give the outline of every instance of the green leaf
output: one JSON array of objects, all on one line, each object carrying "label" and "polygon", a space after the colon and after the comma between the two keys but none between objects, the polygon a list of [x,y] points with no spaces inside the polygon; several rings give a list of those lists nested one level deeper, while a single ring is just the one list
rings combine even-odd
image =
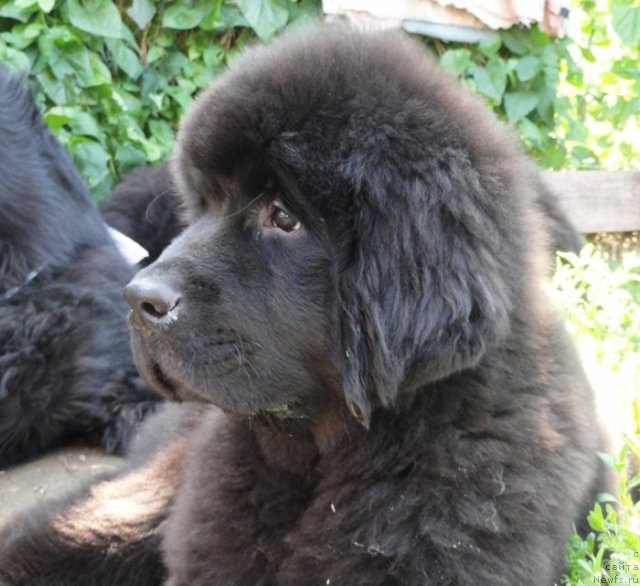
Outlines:
[{"label": "green leaf", "polygon": [[524,118],[519,121],[518,127],[523,135],[532,142],[534,146],[540,147],[543,142],[543,136],[539,128],[532,121],[527,118]]},{"label": "green leaf", "polygon": [[504,45],[513,53],[517,55],[521,55],[529,52],[531,43],[527,33],[522,28],[515,26],[507,30],[501,31],[500,36]]},{"label": "green leaf", "polygon": [[59,105],[66,104],[70,98],[71,92],[65,83],[54,76],[48,69],[35,76],[47,97],[55,104]]},{"label": "green leaf", "polygon": [[156,93],[160,95],[166,84],[166,80],[162,80],[158,74],[154,69],[149,68],[142,74],[142,86],[140,92],[141,97],[145,100],[149,99],[151,95]]},{"label": "green leaf", "polygon": [[185,77],[188,77],[196,86],[196,87],[201,89],[207,87],[213,79],[216,69],[210,69],[206,67],[199,61],[197,62],[188,62],[183,69]]},{"label": "green leaf", "polygon": [[46,13],[50,13],[54,7],[55,5],[55,0],[38,0],[38,5],[42,11]]},{"label": "green leaf", "polygon": [[481,41],[478,45],[478,47],[483,54],[488,57],[491,57],[497,53],[502,45],[502,42],[499,35],[496,35],[488,39]]},{"label": "green leaf", "polygon": [[35,3],[33,6],[23,8],[19,8],[14,2],[10,1],[1,6],[0,7],[0,17],[16,20],[23,22],[27,22],[32,14],[36,9]]},{"label": "green leaf", "polygon": [[601,493],[598,493],[596,499],[597,503],[617,503],[617,500],[615,496],[609,493],[605,492]]},{"label": "green leaf", "polygon": [[[209,8],[207,12],[200,23],[199,30],[206,31],[210,31],[220,25],[220,17],[223,6],[222,1],[218,0],[210,3]],[[236,7],[232,8],[237,11]]]},{"label": "green leaf", "polygon": [[149,123],[149,128],[153,137],[161,144],[172,145],[174,142],[174,132],[170,124],[163,120],[151,120]]},{"label": "green leaf", "polygon": [[134,87],[136,91],[136,95],[132,94],[120,87],[114,87],[110,97],[112,97],[115,103],[115,107],[111,108],[110,111],[115,114],[115,118],[119,124],[124,122],[122,115],[125,111],[133,116],[138,117],[144,114],[148,114],[148,109],[142,100],[137,95],[139,87],[138,89],[137,83]]},{"label": "green leaf", "polygon": [[577,145],[577,146],[573,148],[571,152],[571,156],[579,163],[581,167],[588,166],[594,166],[598,163],[598,159],[596,155],[589,149],[581,145]]},{"label": "green leaf", "polygon": [[108,40],[107,45],[117,66],[121,69],[132,79],[137,79],[143,71],[142,65],[136,53],[129,48],[121,41]]},{"label": "green leaf", "polygon": [[[20,24],[15,26],[11,29],[10,38],[9,42],[14,48],[23,49],[27,47],[42,34],[44,27],[43,23],[37,21],[26,24]],[[8,37],[2,34],[3,38],[7,38]]]},{"label": "green leaf", "polygon": [[559,61],[557,53],[554,50],[553,45],[550,45],[544,49],[542,56],[542,66],[544,73],[546,86],[549,88],[552,99],[556,100],[556,93],[555,89],[559,83],[560,69]]},{"label": "green leaf", "polygon": [[631,44],[640,41],[640,6],[633,6],[621,4],[612,6],[612,24],[615,31],[624,43]]},{"label": "green leaf", "polygon": [[62,80],[67,76],[75,76],[74,85],[85,88],[111,83],[111,75],[109,70],[96,54],[80,42],[71,29],[64,27],[55,27],[39,39],[40,54],[46,56],[45,61],[53,73],[58,79]]},{"label": "green leaf", "polygon": [[509,92],[505,95],[504,100],[505,109],[508,119],[511,124],[514,124],[523,118],[533,110],[537,106],[540,99],[539,95],[533,92],[525,91]]},{"label": "green leaf", "polygon": [[289,13],[288,26],[287,25],[288,30],[292,30],[299,26],[304,26],[306,23],[316,21],[322,14],[321,8],[318,0],[288,0],[287,7]]},{"label": "green leaf", "polygon": [[591,50],[587,47],[579,47],[579,48],[584,59],[590,63],[594,63],[596,62],[596,58]]},{"label": "green leaf", "polygon": [[606,531],[607,527],[604,518],[601,506],[597,503],[589,514],[588,519],[589,524],[594,530],[601,531]]},{"label": "green leaf", "polygon": [[20,72],[28,72],[31,68],[31,63],[27,55],[21,51],[15,49],[7,46],[4,42],[0,41],[0,62],[4,64],[12,70]]},{"label": "green leaf", "polygon": [[89,69],[86,75],[79,75],[80,83],[85,87],[91,87],[105,84],[109,84],[112,80],[111,74],[108,68],[95,53],[89,53]]},{"label": "green leaf", "polygon": [[164,48],[157,46],[152,46],[147,55],[147,62],[148,64],[152,63],[162,57],[166,54],[166,50]]},{"label": "green leaf", "polygon": [[287,24],[289,14],[287,9],[285,0],[236,0],[237,5],[251,27],[262,41],[268,41],[273,35]]},{"label": "green leaf", "polygon": [[203,19],[201,25],[201,29],[215,33],[220,33],[232,28],[241,27],[249,27],[247,20],[236,5],[225,3],[221,4],[218,10],[213,11],[207,18]]},{"label": "green leaf", "polygon": [[198,26],[206,14],[207,3],[199,2],[195,4],[187,3],[173,4],[166,10],[163,16],[162,22],[162,26],[170,29],[185,30],[192,29]]},{"label": "green leaf", "polygon": [[606,453],[600,452],[598,452],[598,457],[611,469],[617,471],[617,466],[615,461],[612,456]]},{"label": "green leaf", "polygon": [[528,38],[531,49],[540,49],[545,47],[551,43],[551,39],[548,34],[540,30],[539,25],[533,25],[529,30]]},{"label": "green leaf", "polygon": [[166,94],[170,96],[179,104],[181,113],[186,111],[192,103],[196,89],[196,85],[185,80],[181,80],[179,87],[168,87],[166,90]]},{"label": "green leaf", "polygon": [[457,77],[462,75],[471,62],[471,52],[466,49],[452,49],[447,51],[440,57],[440,64],[445,71]]},{"label": "green leaf", "polygon": [[111,83],[111,72],[95,53],[82,44],[72,30],[67,27],[55,27],[39,39],[39,49],[43,59],[51,71],[59,80],[63,80],[68,76],[75,76],[74,85],[85,88]]},{"label": "green leaf", "polygon": [[183,67],[188,61],[186,56],[178,50],[175,50],[168,54],[162,61],[157,68],[160,74],[166,78],[173,78],[179,75]]},{"label": "green leaf", "polygon": [[85,0],[82,2],[79,0],[69,0],[69,19],[74,26],[82,30],[101,37],[122,38],[122,21],[118,10],[114,3],[109,0]]},{"label": "green leaf", "polygon": [[61,107],[57,106],[48,110],[43,116],[48,126],[54,130],[56,130],[67,124],[74,135],[93,137],[101,141],[103,137],[103,132],[92,115],[79,108],[73,107]]},{"label": "green leaf", "polygon": [[103,146],[97,142],[83,137],[72,137],[69,142],[69,148],[74,162],[80,171],[87,180],[90,187],[95,187],[105,179],[108,175],[108,163],[109,157]]},{"label": "green leaf", "polygon": [[115,151],[115,160],[118,165],[121,174],[126,173],[132,169],[144,165],[148,162],[147,157],[144,151],[137,149],[132,145],[128,143],[125,143]]},{"label": "green leaf", "polygon": [[150,0],[133,0],[131,7],[127,11],[128,16],[135,22],[139,29],[144,29],[152,20],[156,13],[156,8]]},{"label": "green leaf", "polygon": [[96,121],[94,117],[89,114],[89,113],[77,110],[74,117],[70,122],[69,125],[73,133],[76,135],[91,137],[98,139],[102,142],[104,135],[104,133]]},{"label": "green leaf", "polygon": [[225,55],[224,48],[218,44],[213,43],[203,51],[203,60],[205,65],[210,69],[216,69],[223,63]]},{"label": "green leaf", "polygon": [[502,59],[495,57],[490,60],[486,67],[475,66],[473,73],[474,80],[478,91],[498,103],[500,103],[507,84],[507,68],[506,64]]},{"label": "green leaf", "polygon": [[74,108],[57,107],[53,107],[43,115],[43,117],[46,123],[51,129],[56,130],[62,127],[73,119],[74,112]]},{"label": "green leaf", "polygon": [[611,71],[616,75],[624,79],[633,79],[640,80],[640,68],[634,59],[627,57],[622,57],[614,63]]},{"label": "green leaf", "polygon": [[519,61],[516,67],[516,72],[520,80],[524,82],[531,80],[538,74],[542,66],[541,58],[531,55],[525,57]]}]

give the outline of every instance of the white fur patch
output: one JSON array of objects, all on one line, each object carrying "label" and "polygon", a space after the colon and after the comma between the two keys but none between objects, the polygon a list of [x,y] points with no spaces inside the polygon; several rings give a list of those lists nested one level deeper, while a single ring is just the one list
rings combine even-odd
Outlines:
[{"label": "white fur patch", "polygon": [[130,265],[135,265],[143,259],[149,256],[148,251],[139,244],[119,231],[109,226],[107,226],[109,233],[116,244],[120,252]]}]

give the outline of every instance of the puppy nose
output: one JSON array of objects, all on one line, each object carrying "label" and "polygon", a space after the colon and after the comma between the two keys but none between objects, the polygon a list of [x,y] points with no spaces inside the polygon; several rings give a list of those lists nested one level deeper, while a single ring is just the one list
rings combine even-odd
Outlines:
[{"label": "puppy nose", "polygon": [[180,301],[180,294],[173,289],[168,283],[160,280],[139,279],[135,279],[125,287],[124,294],[125,298],[133,311],[141,314],[150,321],[155,322],[174,312]]}]

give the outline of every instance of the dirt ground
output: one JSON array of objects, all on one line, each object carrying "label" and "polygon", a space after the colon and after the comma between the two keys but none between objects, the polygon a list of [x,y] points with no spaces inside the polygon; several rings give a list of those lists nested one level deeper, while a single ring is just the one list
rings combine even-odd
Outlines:
[{"label": "dirt ground", "polygon": [[31,462],[0,471],[0,526],[8,523],[13,515],[43,500],[62,496],[80,486],[88,479],[99,474],[115,470],[121,463],[121,458],[105,455],[101,451],[79,447],[61,449]]}]

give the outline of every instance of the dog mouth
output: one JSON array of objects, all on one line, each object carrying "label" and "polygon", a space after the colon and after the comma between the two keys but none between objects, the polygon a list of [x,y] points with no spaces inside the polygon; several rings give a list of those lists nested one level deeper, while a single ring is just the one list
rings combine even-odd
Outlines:
[{"label": "dog mouth", "polygon": [[[279,421],[283,422],[295,419],[308,419],[307,415],[294,405],[287,403],[277,403],[269,405],[252,405],[253,401],[241,402],[230,401],[220,397],[216,401],[216,393],[205,394],[196,387],[177,378],[172,373],[172,369],[155,356],[153,351],[149,348],[146,338],[133,326],[131,332],[131,346],[135,363],[140,373],[151,387],[159,394],[168,400],[174,402],[191,401],[214,404],[224,411],[235,414],[251,416],[259,416],[275,422]],[[223,377],[238,370],[237,365],[232,370],[225,366],[226,360],[220,360],[216,362],[217,368],[208,374],[213,378],[210,382],[221,376]],[[219,348],[222,344],[218,341],[215,345]]]},{"label": "dog mouth", "polygon": [[171,401],[178,402],[182,400],[181,394],[178,390],[178,386],[164,371],[158,362],[152,359],[144,349],[144,345],[137,341],[135,336],[132,336],[132,347],[134,356],[134,360],[139,371],[144,378],[154,390],[167,399]]},{"label": "dog mouth", "polygon": [[180,383],[167,374],[159,362],[154,360],[148,355],[142,356],[143,352],[135,352],[135,361],[139,371],[145,379],[157,392],[168,400],[174,402],[193,401],[210,403],[212,402],[209,398],[202,396],[188,387]]},{"label": "dog mouth", "polygon": [[[212,401],[203,397],[179,384],[170,378],[164,371],[159,363],[149,359],[147,365],[138,367],[141,372],[149,384],[160,394],[168,400],[173,402],[194,401],[211,403]],[[307,417],[294,407],[287,404],[283,404],[270,408],[266,408],[256,412],[246,412],[245,415],[258,416],[265,417],[271,420],[284,422],[290,420],[307,419]]]},{"label": "dog mouth", "polygon": [[157,362],[152,362],[149,369],[151,376],[145,376],[150,383],[155,388],[164,396],[169,400],[179,402],[180,400],[175,383],[166,376],[160,366]]},{"label": "dog mouth", "polygon": [[150,386],[159,394],[170,401],[177,402],[181,402],[189,398],[180,384],[164,370],[159,361],[153,358],[146,345],[134,327],[131,332],[131,347],[134,359],[137,369]]}]

